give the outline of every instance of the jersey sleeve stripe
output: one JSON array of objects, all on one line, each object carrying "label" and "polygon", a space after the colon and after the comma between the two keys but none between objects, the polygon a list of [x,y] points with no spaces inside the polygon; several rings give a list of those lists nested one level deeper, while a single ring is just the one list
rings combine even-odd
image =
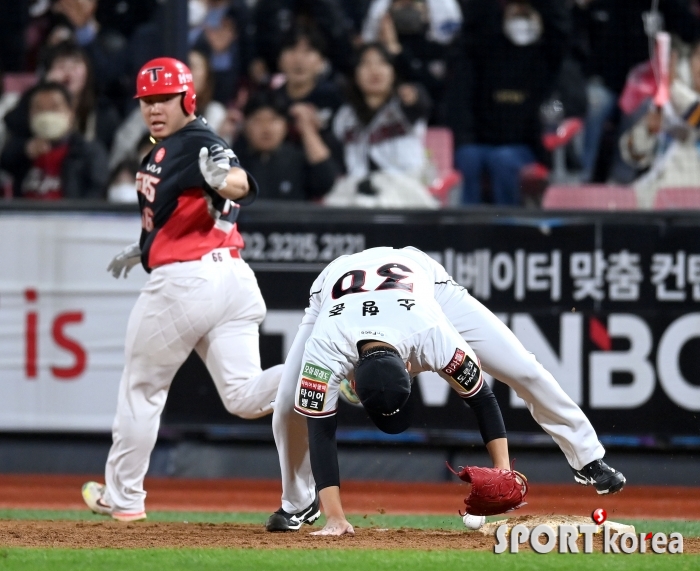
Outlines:
[{"label": "jersey sleeve stripe", "polygon": [[295,405],[294,410],[298,413],[303,416],[316,418],[333,416],[337,413],[337,409],[332,411],[322,412],[316,413],[310,412]]},{"label": "jersey sleeve stripe", "polygon": [[480,391],[484,381],[483,380],[483,376],[481,376],[478,383],[477,384],[473,389],[464,395],[460,395],[464,398],[468,398],[474,395]]}]

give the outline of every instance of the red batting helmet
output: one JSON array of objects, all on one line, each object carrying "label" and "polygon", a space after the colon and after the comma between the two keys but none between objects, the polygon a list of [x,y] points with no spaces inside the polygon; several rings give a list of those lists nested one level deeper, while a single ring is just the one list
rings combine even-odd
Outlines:
[{"label": "red batting helmet", "polygon": [[177,59],[166,57],[149,60],[138,73],[135,99],[151,95],[174,94],[182,93],[182,103],[183,111],[188,115],[194,113],[196,106],[196,97],[192,74],[188,66]]}]

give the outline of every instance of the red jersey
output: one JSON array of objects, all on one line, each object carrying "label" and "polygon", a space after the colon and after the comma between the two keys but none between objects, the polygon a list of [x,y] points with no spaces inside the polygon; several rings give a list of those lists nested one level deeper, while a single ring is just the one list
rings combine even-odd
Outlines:
[{"label": "red jersey", "polygon": [[[228,148],[224,140],[214,133],[202,118],[198,118],[157,144],[142,162],[137,176],[136,185],[142,218],[142,231],[140,240],[142,263],[147,273],[156,267],[170,263],[197,260],[213,249],[225,247],[243,248],[244,244],[236,224],[239,209],[239,205],[221,196],[205,182],[199,168],[198,158],[201,147],[211,148],[217,145]],[[258,191],[257,184],[249,173],[250,193],[244,198],[246,205],[254,200]],[[230,166],[240,166],[235,154]]]},{"label": "red jersey", "polygon": [[51,200],[63,198],[63,192],[61,175],[64,161],[69,151],[69,145],[67,141],[53,147],[48,152],[34,158],[32,166],[21,185],[22,196],[26,198]]}]

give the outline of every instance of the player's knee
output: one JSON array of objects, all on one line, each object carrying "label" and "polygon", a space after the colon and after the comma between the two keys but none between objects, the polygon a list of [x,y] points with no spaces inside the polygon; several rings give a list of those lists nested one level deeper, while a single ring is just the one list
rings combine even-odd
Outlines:
[{"label": "player's knee", "polygon": [[546,372],[543,366],[533,357],[527,360],[519,369],[518,376],[518,381],[521,386],[530,386],[541,383]]},{"label": "player's knee", "polygon": [[222,400],[225,407],[229,413],[244,419],[256,419],[271,413],[272,411],[271,399],[261,399],[256,395],[249,395],[242,389],[229,391]]},{"label": "player's knee", "polygon": [[230,414],[249,420],[257,419],[270,413],[272,409],[262,409],[257,406],[250,403],[249,399],[226,399],[228,400],[224,403],[227,410]]},{"label": "player's knee", "polygon": [[279,407],[278,403],[275,403],[274,408],[274,412],[272,420],[272,425],[273,431],[280,430],[285,430],[286,427],[289,421],[290,415],[295,414],[294,411],[285,407]]}]

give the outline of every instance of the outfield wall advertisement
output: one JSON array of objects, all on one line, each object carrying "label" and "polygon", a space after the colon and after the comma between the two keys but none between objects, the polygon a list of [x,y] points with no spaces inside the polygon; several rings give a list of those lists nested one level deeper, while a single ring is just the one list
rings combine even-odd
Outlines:
[{"label": "outfield wall advertisement", "polygon": [[[444,265],[454,278],[500,317],[551,372],[609,442],[643,446],[699,446],[700,437],[700,220],[675,223],[664,218],[526,217],[423,217],[394,215],[316,217],[294,216],[269,221],[254,212],[241,222],[247,246],[244,256],[256,272],[269,312],[262,326],[261,351],[266,366],[280,361],[291,343],[315,276],[335,257],[378,245],[418,246]],[[18,246],[0,248],[0,368],[3,389],[0,401],[0,430],[105,430],[111,425],[123,359],[123,337],[130,308],[147,277],[138,267],[127,280],[115,280],[104,270],[112,255],[137,237],[140,223],[137,216],[102,213],[31,214],[0,213],[0,241]],[[228,426],[235,431],[269,432],[269,419],[248,423],[226,415],[200,362],[192,358],[176,377],[164,417],[164,427]],[[476,427],[471,414],[438,376],[421,374],[413,394],[414,437],[473,433]],[[503,384],[490,379],[510,432],[532,435],[532,442],[547,442],[521,401]],[[362,410],[344,404],[339,421],[346,434],[359,433],[371,428]]]}]

